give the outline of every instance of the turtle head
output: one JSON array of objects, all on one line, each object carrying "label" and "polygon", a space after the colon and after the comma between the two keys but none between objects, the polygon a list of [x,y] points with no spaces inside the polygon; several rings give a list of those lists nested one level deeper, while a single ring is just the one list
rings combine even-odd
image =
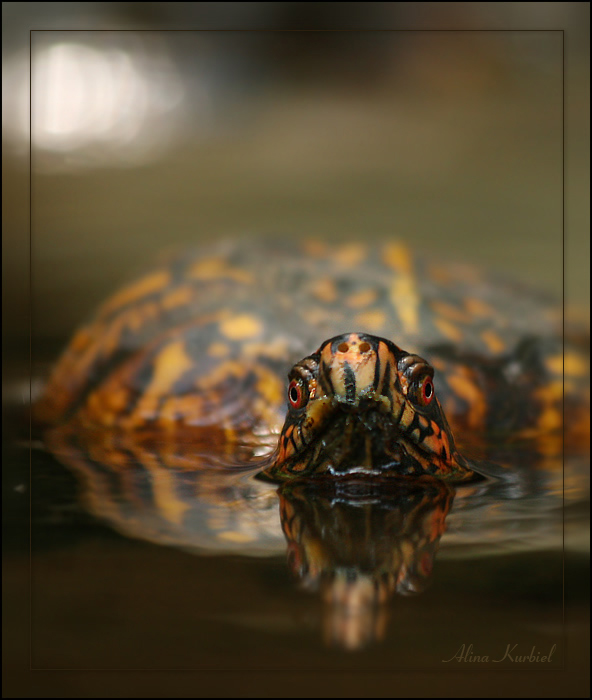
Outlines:
[{"label": "turtle head", "polygon": [[424,359],[402,350],[390,341],[363,333],[348,333],[325,341],[316,352],[297,363],[289,373],[288,394],[288,411],[273,462],[262,474],[276,481],[307,477],[334,477],[366,474],[381,477],[434,476],[460,482],[475,476],[466,462],[456,451],[453,436],[435,392],[433,380],[434,370]]}]

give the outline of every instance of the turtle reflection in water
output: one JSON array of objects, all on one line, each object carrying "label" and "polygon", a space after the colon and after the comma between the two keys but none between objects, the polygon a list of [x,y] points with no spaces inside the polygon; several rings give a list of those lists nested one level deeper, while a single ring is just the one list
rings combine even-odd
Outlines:
[{"label": "turtle reflection in water", "polygon": [[[275,488],[251,477],[253,470],[269,482],[309,481],[316,489],[280,488],[284,532],[305,568],[295,567],[309,584],[320,570],[325,599],[376,602],[392,592],[417,589],[417,571],[426,579],[455,489],[478,491],[482,474],[494,474],[507,485],[506,494],[525,492],[523,485],[553,481],[552,468],[542,480],[528,464],[497,467],[469,459],[462,444],[488,458],[487,441],[527,443],[543,464],[556,466],[561,447],[564,370],[570,445],[584,433],[587,401],[580,390],[587,374],[587,351],[568,344],[564,355],[556,327],[561,319],[555,306],[520,286],[502,283],[464,266],[444,266],[412,256],[402,245],[388,244],[371,249],[357,244],[333,247],[320,243],[272,245],[266,242],[244,241],[217,245],[199,254],[178,257],[115,294],[74,337],[54,369],[36,409],[37,420],[50,427],[46,442],[53,453],[84,477],[90,509],[127,533],[181,546],[246,548],[255,541],[259,552],[273,550],[281,533],[277,520]],[[375,546],[352,537],[356,528],[338,528],[350,515],[354,522],[361,508],[370,508],[373,518],[399,519],[398,532],[385,523],[390,540]],[[332,546],[311,548],[320,514],[334,519]],[[357,550],[362,563],[367,552],[376,552],[377,567],[351,563]],[[374,495],[363,505],[356,495],[361,480]],[[343,572],[335,545],[340,534],[348,563]],[[308,509],[302,507],[302,492],[307,494]],[[463,441],[458,449],[452,431]]]}]

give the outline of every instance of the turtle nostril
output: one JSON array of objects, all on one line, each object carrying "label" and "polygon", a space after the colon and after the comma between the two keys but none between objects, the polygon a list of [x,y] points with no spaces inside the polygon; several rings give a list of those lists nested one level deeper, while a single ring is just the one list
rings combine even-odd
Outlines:
[{"label": "turtle nostril", "polygon": [[348,351],[349,349],[349,347],[347,343],[346,342],[342,342],[337,348],[339,352],[343,352],[344,353]]},{"label": "turtle nostril", "polygon": [[364,342],[360,344],[359,349],[361,353],[365,353],[369,351],[371,348],[370,344],[366,342]]}]

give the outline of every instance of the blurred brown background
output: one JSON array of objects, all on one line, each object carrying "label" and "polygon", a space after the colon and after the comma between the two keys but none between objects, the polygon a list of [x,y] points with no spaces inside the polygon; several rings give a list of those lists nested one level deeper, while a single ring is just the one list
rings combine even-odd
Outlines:
[{"label": "blurred brown background", "polygon": [[[567,300],[582,303],[587,300],[588,218],[588,5],[581,3],[372,3],[368,4],[234,3],[28,3],[39,15],[33,25],[57,30],[32,33],[32,320],[34,341],[41,353],[45,341],[61,342],[101,299],[163,249],[236,234],[317,235],[347,239],[397,237],[434,252],[487,264],[562,295],[562,59],[566,43]],[[23,339],[29,332],[28,35],[22,31],[34,16],[6,2],[4,56],[4,323],[9,336]],[[262,28],[418,28],[413,32],[163,32],[158,29],[190,26]],[[566,28],[567,34],[556,31],[424,31],[471,27]],[[120,32],[56,31],[81,26],[125,29]]]}]

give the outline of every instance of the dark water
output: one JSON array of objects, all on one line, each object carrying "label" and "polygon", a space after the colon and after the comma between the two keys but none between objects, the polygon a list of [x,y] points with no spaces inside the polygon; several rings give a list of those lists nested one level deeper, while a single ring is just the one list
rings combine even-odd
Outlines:
[{"label": "dark water", "polygon": [[[140,692],[131,669],[211,673],[231,684],[226,692],[243,695],[258,672],[269,682],[274,672],[318,675],[323,694],[335,692],[348,673],[372,679],[378,693],[390,695],[393,672],[434,674],[444,682],[461,671],[478,696],[477,678],[466,671],[495,672],[527,671],[543,695],[547,670],[559,673],[586,649],[587,581],[587,460],[568,460],[564,493],[561,459],[543,461],[516,450],[513,477],[450,490],[446,487],[398,490],[385,496],[367,489],[316,494],[301,488],[277,489],[247,476],[204,475],[160,470],[145,463],[108,464],[77,448],[54,457],[39,445],[32,450],[12,444],[4,449],[4,585],[12,601],[23,598],[23,607],[6,605],[5,626],[14,638],[7,656],[28,643],[34,669],[124,671],[121,696]],[[229,675],[251,679],[233,690]],[[29,572],[31,628],[26,621]],[[187,674],[179,692],[191,692]],[[575,690],[580,677],[570,674]],[[29,500],[31,505],[29,559]],[[568,604],[565,622],[564,594]]]}]

